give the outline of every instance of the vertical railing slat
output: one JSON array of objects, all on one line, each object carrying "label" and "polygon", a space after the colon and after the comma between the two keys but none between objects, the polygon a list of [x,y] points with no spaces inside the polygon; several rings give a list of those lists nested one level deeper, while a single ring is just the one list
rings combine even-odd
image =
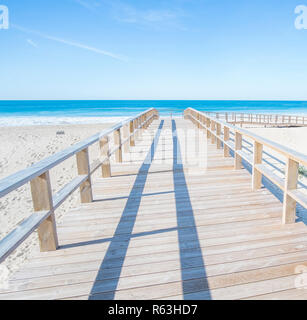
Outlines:
[{"label": "vertical railing slat", "polygon": [[114,131],[114,144],[117,148],[117,150],[115,152],[115,158],[116,162],[121,163],[122,163],[122,150],[121,135],[121,131],[122,130],[118,129]]},{"label": "vertical railing slat", "polygon": [[30,182],[33,206],[35,212],[42,211],[51,211],[50,215],[47,219],[42,222],[38,228],[38,234],[40,249],[42,252],[49,251],[53,251],[57,249],[58,245],[58,240],[56,227],[55,216],[53,209],[53,205],[51,185],[50,181],[49,170],[41,175],[35,178]]},{"label": "vertical railing slat", "polygon": [[[241,150],[242,150],[242,134],[238,133],[240,132],[235,132],[235,151]],[[241,156],[240,156],[235,152],[235,169],[237,170],[242,168],[242,160]]]},{"label": "vertical railing slat", "polygon": [[81,184],[80,189],[80,193],[81,203],[89,203],[93,201],[92,190],[91,178],[90,174],[90,170],[89,155],[88,148],[86,148],[76,154],[78,174],[81,175],[88,175],[88,177],[86,181]]},{"label": "vertical railing slat", "polygon": [[109,154],[109,140],[108,136],[104,137],[100,140],[100,150],[102,159],[108,158],[102,162],[102,175],[104,178],[109,177],[111,177],[111,172]]},{"label": "vertical railing slat", "polygon": [[255,165],[263,163],[262,162],[263,145],[255,141],[254,141],[253,160],[252,171],[253,169],[252,176],[252,189],[255,190],[260,189],[262,184],[262,175],[260,171],[256,169]]},{"label": "vertical railing slat", "polygon": [[298,178],[298,173],[299,163],[289,158],[287,159],[286,168],[285,183],[283,205],[283,215],[282,220],[283,224],[293,223],[295,222],[296,212],[296,202],[288,193],[289,190],[292,190],[297,188]]}]

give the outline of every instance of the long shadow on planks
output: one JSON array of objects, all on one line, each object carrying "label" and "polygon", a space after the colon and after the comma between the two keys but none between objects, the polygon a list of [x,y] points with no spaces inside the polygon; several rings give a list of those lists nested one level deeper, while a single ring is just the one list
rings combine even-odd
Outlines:
[{"label": "long shadow on planks", "polygon": [[[148,174],[158,143],[163,126],[165,120],[162,120],[152,143],[149,151],[141,167],[138,172],[136,179],[128,198],[120,220],[111,241],[100,267],[89,296],[89,300],[96,300],[94,299],[103,300],[113,300],[115,297],[115,292],[118,286],[120,276],[125,259],[132,235],[133,230],[137,216]],[[109,262],[114,259],[114,253],[118,253],[115,265]],[[135,208],[134,214],[131,216],[131,207]],[[125,219],[128,214],[129,216],[129,220]],[[130,223],[127,225],[127,220]]]},{"label": "long shadow on planks", "polygon": [[[188,298],[187,294],[197,292],[197,299],[211,300],[211,296],[206,273],[205,265],[202,252],[200,245],[198,234],[191,202],[183,168],[180,144],[177,136],[176,123],[173,119],[172,122],[173,152],[173,177],[176,208],[177,219],[178,237],[180,256],[181,272],[183,295],[184,300]],[[194,243],[194,254],[192,258],[187,255],[187,251],[189,248],[189,243]],[[185,215],[182,214],[182,206],[186,210]],[[186,227],[188,219],[189,228]],[[183,198],[186,201],[182,202]]]}]

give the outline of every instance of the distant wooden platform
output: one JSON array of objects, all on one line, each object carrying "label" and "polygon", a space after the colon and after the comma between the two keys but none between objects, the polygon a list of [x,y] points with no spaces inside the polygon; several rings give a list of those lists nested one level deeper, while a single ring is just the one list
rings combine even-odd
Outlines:
[{"label": "distant wooden platform", "polygon": [[[57,229],[60,247],[57,251],[42,252],[33,257],[10,281],[9,289],[0,291],[0,299],[299,299],[307,299],[307,290],[295,288],[302,268],[307,266],[307,227],[302,223],[281,225],[282,205],[268,190],[263,188],[255,191],[251,190],[251,177],[246,169],[234,170],[234,158],[225,158],[224,153],[207,139],[204,131],[197,131],[204,144],[199,147],[199,158],[205,161],[205,166],[190,161],[181,163],[180,159],[186,160],[187,150],[193,141],[186,140],[179,130],[197,130],[191,121],[184,120],[156,119],[131,151],[135,156],[132,163],[128,154],[123,153],[123,164],[112,164],[112,177],[96,179],[92,182],[94,201],[68,212]],[[153,145],[152,136],[158,143]]]}]

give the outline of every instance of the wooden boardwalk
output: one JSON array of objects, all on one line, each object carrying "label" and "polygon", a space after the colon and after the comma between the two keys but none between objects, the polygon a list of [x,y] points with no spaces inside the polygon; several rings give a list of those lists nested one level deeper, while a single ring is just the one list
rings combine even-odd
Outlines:
[{"label": "wooden boardwalk", "polygon": [[[60,248],[56,251],[42,252],[34,256],[10,281],[9,289],[0,291],[0,299],[307,299],[307,290],[295,288],[302,268],[307,268],[307,227],[302,223],[281,225],[282,205],[268,190],[263,188],[255,191],[251,190],[251,177],[246,169],[234,170],[233,158],[225,158],[222,149],[218,149],[207,139],[204,131],[198,131],[191,121],[180,119],[162,119],[154,121],[129,153],[123,153],[123,164],[112,164],[112,177],[94,179],[93,184],[94,201],[68,212],[57,228]],[[195,138],[205,143],[199,149],[199,159],[205,160],[203,165],[186,158],[187,150]],[[177,133],[182,129],[196,131],[196,138]],[[135,158],[130,161],[131,153]]]}]

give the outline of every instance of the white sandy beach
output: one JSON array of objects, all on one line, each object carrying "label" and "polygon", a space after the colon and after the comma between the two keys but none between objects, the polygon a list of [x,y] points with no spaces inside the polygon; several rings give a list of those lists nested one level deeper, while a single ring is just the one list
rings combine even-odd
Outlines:
[{"label": "white sandy beach", "polygon": [[307,154],[307,145],[306,141],[307,137],[307,127],[301,127],[279,128],[247,128],[247,129],[257,134],[273,141],[279,143],[304,154]]},{"label": "white sandy beach", "polygon": [[[80,141],[112,125],[112,124],[69,125],[45,126],[11,127],[0,127],[1,142],[0,149],[0,178],[3,178],[18,171],[30,166],[40,160],[66,148],[71,145]],[[29,183],[0,200],[0,206],[1,210],[0,223],[1,227],[0,234],[1,239],[32,212],[32,204]],[[307,128],[250,128],[250,130],[260,135],[285,145],[307,155],[307,146],[306,142],[307,134]],[[31,237],[20,246],[13,254],[8,257],[4,263],[9,269],[12,272],[16,271],[25,261],[31,253],[38,249],[37,236],[35,232]],[[53,191],[58,190],[76,175],[76,162],[74,156],[54,169],[50,172]],[[59,223],[63,215],[68,209],[78,205],[79,197],[79,193],[75,192],[56,212],[56,219]],[[93,156],[98,156],[98,148],[90,151]],[[57,135],[56,132],[64,130],[65,135]]]}]

